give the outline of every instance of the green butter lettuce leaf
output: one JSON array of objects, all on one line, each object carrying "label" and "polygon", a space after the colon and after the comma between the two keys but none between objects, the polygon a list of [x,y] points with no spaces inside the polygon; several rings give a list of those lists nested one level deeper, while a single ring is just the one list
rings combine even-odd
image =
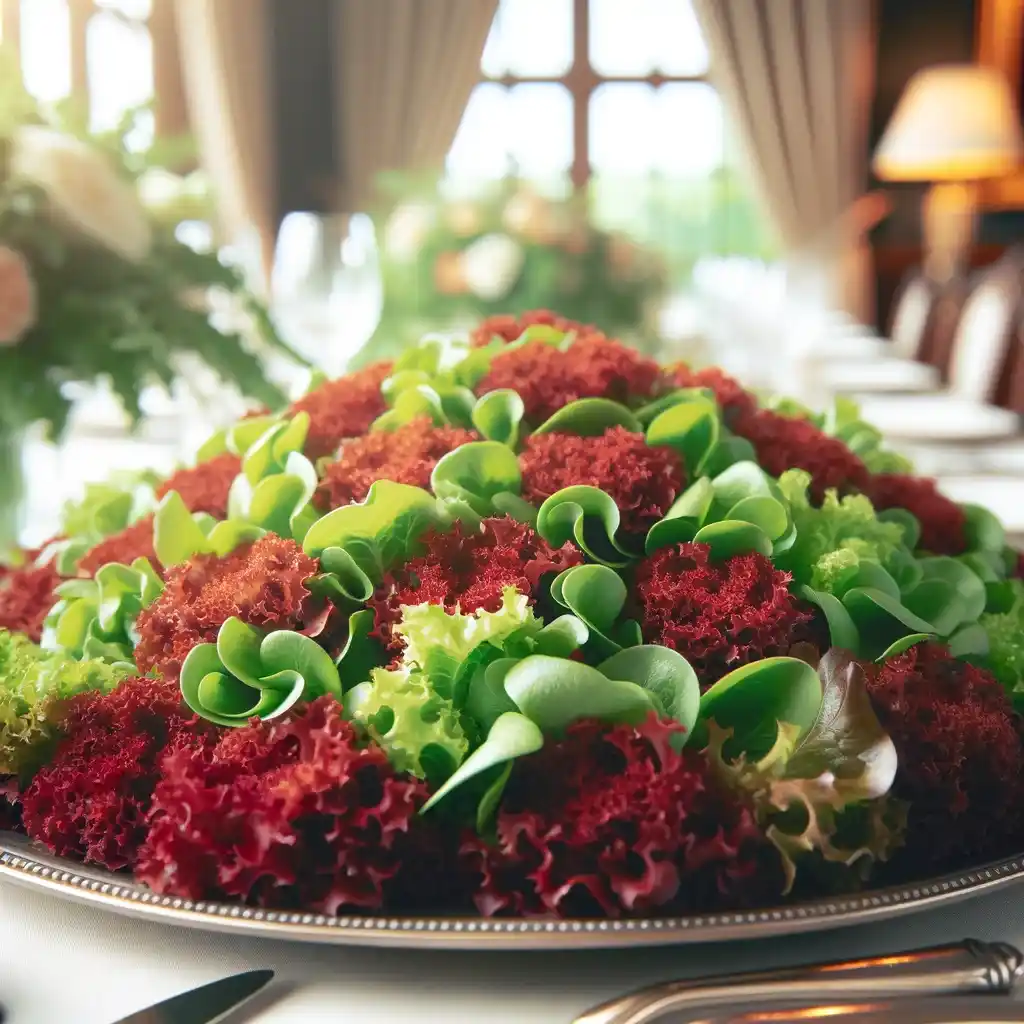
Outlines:
[{"label": "green butter lettuce leaf", "polygon": [[812,506],[807,493],[811,476],[803,470],[794,469],[783,473],[779,480],[779,486],[787,500],[796,529],[796,537],[789,551],[780,556],[778,564],[792,573],[796,582],[826,593],[835,593],[839,583],[863,562],[873,562],[887,568],[905,545],[906,539],[903,527],[897,522],[879,519],[868,497],[861,495],[850,495],[840,499],[834,491],[828,491],[820,508]]}]

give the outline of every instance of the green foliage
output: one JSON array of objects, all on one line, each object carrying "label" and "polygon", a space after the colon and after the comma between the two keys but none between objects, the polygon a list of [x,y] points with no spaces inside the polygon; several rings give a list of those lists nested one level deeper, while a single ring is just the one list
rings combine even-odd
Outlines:
[{"label": "green foliage", "polygon": [[56,702],[90,690],[109,690],[130,672],[125,666],[112,666],[97,660],[78,661],[60,652],[45,651],[22,636],[0,629],[0,775],[14,775],[25,784],[37,768],[45,763],[60,733],[60,718]]},{"label": "green foliage", "polygon": [[60,584],[54,592],[59,599],[47,616],[43,646],[79,660],[91,659],[134,668],[135,622],[139,614],[163,592],[163,583],[146,558],[138,558],[130,566],[118,563],[109,563],[99,568],[93,579],[70,579]]},{"label": "green foliage", "polygon": [[879,519],[868,497],[851,494],[840,499],[834,490],[829,491],[820,507],[813,506],[808,496],[811,475],[800,469],[791,469],[779,478],[779,487],[787,500],[796,531],[794,543],[779,564],[792,573],[796,581],[819,591],[834,593],[839,583],[864,561],[870,561],[884,567],[890,566],[898,552],[907,550],[908,531],[896,521]]},{"label": "green foliage", "polygon": [[[0,163],[0,242],[20,252],[29,264],[37,295],[37,320],[15,345],[0,347],[0,429],[15,431],[42,420],[58,439],[66,426],[71,403],[63,383],[108,381],[133,420],[141,417],[140,398],[143,388],[153,383],[168,386],[178,377],[178,363],[185,354],[198,357],[223,380],[238,387],[242,393],[271,407],[282,405],[286,397],[264,374],[262,353],[271,348],[301,361],[278,337],[261,307],[248,293],[239,272],[223,264],[214,253],[200,253],[175,240],[173,224],[153,223],[152,247],[142,260],[130,261],[53,217],[48,199],[36,185],[12,178],[8,165],[11,140],[22,125],[43,125],[77,137],[107,157],[115,173],[130,181],[152,167],[164,153],[134,153],[126,143],[139,112],[131,112],[114,132],[90,136],[79,113],[69,106],[47,114],[24,92],[11,68],[0,69],[0,143],[5,157]],[[234,296],[255,326],[256,344],[211,324],[205,295],[211,289]]]},{"label": "green foliage", "polygon": [[[654,340],[647,324],[652,303],[664,292],[665,278],[658,259],[622,235],[595,229],[575,201],[551,201],[534,194],[520,182],[507,181],[472,199],[444,200],[435,179],[418,180],[393,174],[381,180],[382,204],[377,220],[384,299],[381,321],[372,339],[359,356],[361,362],[397,355],[422,332],[448,330],[492,315],[546,308],[583,323],[599,323],[614,334],[633,333],[642,345]],[[487,288],[476,289],[476,275],[466,270],[480,244],[489,244],[496,236],[517,262],[503,281],[503,272],[486,273]]]},{"label": "green foliage", "polygon": [[241,727],[254,717],[266,720],[279,717],[301,700],[310,700],[327,693],[341,698],[342,686],[334,661],[321,646],[307,636],[288,630],[277,630],[268,634],[232,616],[221,625],[216,644],[200,644],[192,648],[182,664],[180,683],[183,700],[196,714],[219,725]]}]

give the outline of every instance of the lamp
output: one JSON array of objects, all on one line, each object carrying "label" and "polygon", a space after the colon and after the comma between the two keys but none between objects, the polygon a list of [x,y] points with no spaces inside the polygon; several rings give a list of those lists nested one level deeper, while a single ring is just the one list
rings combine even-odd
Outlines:
[{"label": "lamp", "polygon": [[1006,176],[1017,168],[1024,150],[1019,116],[1007,79],[998,69],[977,65],[941,65],[921,70],[910,80],[876,150],[873,165],[878,178],[891,181],[926,181],[934,183],[924,201],[922,213],[926,253],[925,268],[930,277],[946,280],[959,269],[973,234],[977,181]]}]

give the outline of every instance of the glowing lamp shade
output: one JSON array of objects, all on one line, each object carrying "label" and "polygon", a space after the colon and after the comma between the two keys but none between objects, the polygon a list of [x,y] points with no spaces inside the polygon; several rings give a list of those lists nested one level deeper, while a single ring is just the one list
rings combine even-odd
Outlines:
[{"label": "glowing lamp shade", "polygon": [[874,156],[874,169],[880,179],[896,181],[968,181],[1004,176],[1016,170],[1024,150],[1018,113],[1006,77],[998,70],[977,65],[945,65],[919,71],[908,83]]}]

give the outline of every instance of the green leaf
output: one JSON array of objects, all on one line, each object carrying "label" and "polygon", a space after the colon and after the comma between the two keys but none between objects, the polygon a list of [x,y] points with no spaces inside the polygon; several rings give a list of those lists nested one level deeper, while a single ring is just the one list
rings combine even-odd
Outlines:
[{"label": "green leaf", "polygon": [[691,541],[704,522],[712,506],[715,495],[714,487],[710,478],[702,477],[689,486],[674,502],[663,519],[653,525],[647,535],[645,542],[645,552],[649,555],[660,549],[671,546],[677,543]]},{"label": "green leaf", "polygon": [[260,630],[248,625],[236,617],[230,617],[222,625],[219,631],[216,646],[218,656],[223,667],[233,675],[251,687],[258,688],[263,669],[260,651],[265,634]]},{"label": "green leaf", "polygon": [[503,713],[517,711],[517,706],[505,690],[505,678],[508,673],[518,662],[516,658],[500,658],[487,664],[477,667],[470,681],[465,706],[465,713],[486,732]]},{"label": "green leaf", "polygon": [[481,797],[478,805],[476,817],[476,826],[477,832],[483,834],[487,829],[491,820],[496,813],[513,768],[514,762],[509,761]]},{"label": "green leaf", "polygon": [[898,508],[893,508],[877,512],[877,517],[880,522],[894,523],[900,526],[903,531],[903,544],[912,551],[916,549],[919,543],[921,534],[921,526],[919,520],[907,510]]},{"label": "green leaf", "polygon": [[961,506],[965,515],[965,534],[969,551],[1001,551],[1006,543],[1005,530],[1001,522],[990,510],[976,504],[965,504]]},{"label": "green leaf", "polygon": [[479,514],[484,516],[493,513],[493,499],[502,492],[518,495],[521,489],[521,476],[517,457],[507,445],[497,441],[468,442],[444,455],[436,464],[431,475],[431,487],[437,497],[442,499],[451,498],[464,500]]},{"label": "green leaf", "polygon": [[387,568],[407,559],[415,549],[418,539],[428,528],[444,526],[435,498],[420,488],[384,480],[373,483],[364,502],[335,509],[311,526],[303,541],[303,549],[307,554],[318,556],[328,547],[344,547],[371,580],[378,580]]},{"label": "green leaf", "polygon": [[454,790],[472,778],[496,766],[540,750],[544,741],[542,732],[533,721],[521,714],[514,712],[506,712],[495,721],[482,745],[470,754],[443,786],[434,793],[421,809],[421,813],[428,811]]},{"label": "green leaf", "polygon": [[856,626],[849,612],[839,599],[831,593],[816,591],[805,585],[797,587],[798,596],[818,606],[824,615],[829,629],[831,647],[858,653],[860,649],[860,637]]},{"label": "green leaf", "polygon": [[655,705],[663,716],[674,719],[685,727],[687,740],[691,734],[700,707],[700,688],[696,674],[688,661],[676,651],[657,645],[641,645],[622,650],[600,664],[597,670],[609,678],[633,682],[651,694]]},{"label": "green leaf", "polygon": [[162,498],[157,507],[154,517],[154,551],[161,564],[166,568],[185,562],[196,555],[208,552],[207,539],[177,492],[171,491]]},{"label": "green leaf", "polygon": [[293,669],[304,678],[307,699],[326,694],[332,694],[340,698],[342,691],[338,671],[330,655],[312,639],[299,633],[286,630],[277,630],[267,635],[261,644],[260,655],[263,677]]},{"label": "green leaf", "polygon": [[471,416],[473,426],[481,436],[490,441],[496,441],[515,449],[518,442],[520,429],[525,412],[524,404],[518,393],[510,389],[502,389],[485,393],[474,405]]},{"label": "green leaf", "polygon": [[869,588],[856,588],[846,592],[841,600],[854,620],[861,638],[861,653],[868,658],[874,658],[887,649],[896,641],[912,633],[922,633],[933,634],[937,632],[935,626],[914,613],[898,600],[880,590]]},{"label": "green leaf", "polygon": [[643,433],[643,427],[637,417],[625,406],[612,400],[601,398],[586,398],[571,402],[556,412],[535,430],[534,434],[557,433],[568,434],[583,437],[601,436],[610,428],[620,426],[632,432]]},{"label": "green leaf", "polygon": [[576,619],[585,625],[589,641],[598,656],[609,656],[623,647],[616,635],[615,626],[625,605],[627,594],[626,585],[615,571],[605,565],[581,565],[562,571],[551,583],[551,596],[556,602],[570,611]]},{"label": "green leaf", "polygon": [[562,489],[549,497],[542,504],[537,517],[537,532],[553,547],[558,548],[571,540],[594,561],[610,566],[625,566],[633,557],[615,540],[620,523],[620,512],[614,500],[601,489],[585,485],[577,485]]},{"label": "green leaf", "polygon": [[[986,590],[984,582],[969,566],[954,558],[939,556],[919,560],[923,573],[923,581],[939,580],[946,584],[956,595],[962,606],[962,610],[960,622],[976,621],[985,610],[986,602]],[[911,594],[906,594],[905,599],[908,606],[912,606],[910,600]]]},{"label": "green leaf", "polygon": [[347,638],[335,662],[342,689],[346,691],[359,684],[369,680],[373,669],[382,666],[388,660],[382,644],[371,635],[375,625],[375,613],[369,609],[362,609],[351,614],[349,618]]},{"label": "green leaf", "polygon": [[728,520],[709,524],[701,528],[694,538],[695,542],[710,546],[710,557],[712,561],[723,561],[736,555],[757,552],[767,557],[771,556],[773,548],[771,540],[761,528],[751,523]]},{"label": "green leaf", "polygon": [[684,403],[673,405],[654,418],[647,430],[647,441],[651,446],[664,445],[674,448],[682,457],[686,468],[691,478],[701,475],[704,464],[718,442],[721,429],[721,423],[717,406],[712,399],[696,398]]},{"label": "green leaf", "polygon": [[338,607],[363,604],[372,596],[374,584],[348,551],[339,547],[330,547],[321,552],[319,559],[322,572],[306,581],[306,586],[312,593],[329,598]]},{"label": "green leaf", "polygon": [[988,656],[990,650],[990,643],[988,633],[983,624],[975,623],[967,623],[957,630],[948,640],[948,647],[953,656],[959,658],[972,658]]},{"label": "green leaf", "polygon": [[933,639],[933,635],[925,633],[913,633],[903,637],[893,643],[879,656],[874,660],[878,663],[883,663],[889,659],[903,653],[920,642],[927,641]]},{"label": "green leaf", "polygon": [[504,682],[506,691],[522,713],[545,731],[560,731],[576,720],[587,718],[636,723],[642,720],[653,706],[649,693],[635,683],[609,679],[596,669],[578,662],[541,655],[532,655],[519,662],[507,672]]},{"label": "green leaf", "polygon": [[[821,706],[822,686],[817,671],[806,663],[795,658],[777,657],[753,662],[735,670],[719,680],[701,696],[699,722],[714,721],[720,728],[733,730],[733,735],[725,748],[728,757],[735,757],[742,753],[754,761],[766,755],[775,743],[779,723],[785,723],[805,732],[813,723]],[[706,731],[697,726],[695,743],[706,742]]]}]

